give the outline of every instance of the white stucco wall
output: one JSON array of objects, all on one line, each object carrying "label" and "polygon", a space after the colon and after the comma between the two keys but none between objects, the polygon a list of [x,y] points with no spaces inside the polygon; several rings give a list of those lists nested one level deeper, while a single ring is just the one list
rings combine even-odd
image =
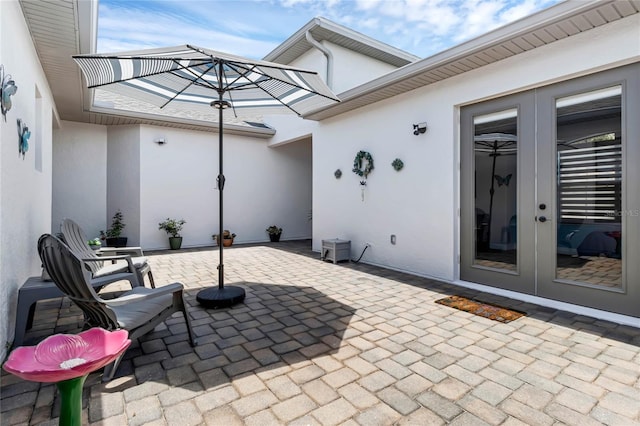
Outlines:
[{"label": "white stucco wall", "polygon": [[290,63],[288,65],[305,69],[317,72],[321,79],[326,82],[326,60],[322,52],[315,48],[312,48],[300,56]]},{"label": "white stucco wall", "polygon": [[338,94],[397,69],[397,67],[331,43],[325,41],[325,46],[329,48],[334,56],[334,84],[333,91]]},{"label": "white stucco wall", "polygon": [[[147,126],[140,126],[140,213],[140,243],[146,249],[168,248],[168,235],[158,229],[158,223],[169,217],[188,221],[182,232],[183,247],[206,246],[213,245],[212,234],[218,233],[218,193],[215,182],[218,171],[218,134]],[[268,241],[267,226],[275,224],[284,229],[282,239],[311,238],[311,224],[307,218],[311,208],[311,141],[301,141],[274,148],[268,146],[267,140],[233,135],[224,135],[224,173],[227,181],[224,190],[224,227],[237,234],[236,243]],[[161,137],[168,141],[163,146],[153,142]]]},{"label": "white stucco wall", "polygon": [[121,237],[127,237],[129,246],[140,246],[140,131],[139,126],[109,126],[107,132],[107,191],[106,228],[110,227],[113,215],[119,209],[123,214],[123,221],[126,225]]},{"label": "white stucco wall", "polygon": [[[397,67],[340,46],[323,40],[321,44],[329,50],[333,55],[334,60],[333,73],[333,84],[331,88],[336,95],[396,69]],[[290,65],[301,68],[316,71],[325,82],[326,80],[326,59],[322,53],[317,49],[313,48],[294,60]]]},{"label": "white stucco wall", "polygon": [[[6,120],[0,119],[0,302],[0,358],[4,358],[6,351],[5,343],[13,339],[15,324],[15,311],[18,289],[29,276],[41,274],[40,262],[37,252],[37,241],[40,235],[51,231],[51,203],[52,111],[54,107],[48,84],[37,58],[19,3],[15,1],[1,1],[0,6],[0,62],[13,77],[19,90],[12,98],[13,108],[7,113]],[[16,121],[19,117],[31,129],[30,147],[24,158],[18,155],[18,135]]]},{"label": "white stucco wall", "polygon": [[[482,68],[321,122],[314,131],[313,248],[320,251],[322,239],[339,238],[352,240],[352,257],[358,257],[367,242],[371,244],[362,261],[453,282],[457,278],[458,232],[458,115],[460,106],[640,60],[639,15],[628,18]],[[365,201],[361,201],[359,177],[351,172],[355,155],[360,150],[371,152],[376,168],[369,177],[365,193]],[[412,123],[426,121],[429,126],[427,133],[419,136],[412,135]],[[390,164],[397,156],[404,161],[405,167],[400,173],[393,170]],[[342,179],[335,179],[333,172],[339,168],[343,173]],[[390,244],[390,234],[397,235],[397,245]]]},{"label": "white stucco wall", "polygon": [[[168,217],[183,218],[188,222],[183,231],[183,247],[213,246],[211,235],[218,232],[218,192],[214,186],[218,170],[218,134],[150,126],[102,126],[64,122],[64,128],[56,131],[56,161],[53,222],[56,232],[62,217],[71,217],[83,227],[89,237],[110,226],[112,215],[120,208],[127,226],[122,234],[128,238],[128,245],[140,245],[146,249],[168,249],[167,235],[158,229],[158,223]],[[236,243],[268,241],[265,228],[273,223],[284,228],[282,240],[311,238],[311,223],[308,218],[311,208],[312,169],[311,140],[307,139],[272,148],[267,140],[234,135],[225,135],[225,228],[237,234]],[[86,200],[89,190],[95,200],[89,207]],[[163,146],[155,143],[160,137],[168,141]]]},{"label": "white stucco wall", "polygon": [[56,129],[53,133],[53,180],[52,229],[57,233],[61,222],[65,218],[71,218],[82,227],[88,238],[98,237],[100,230],[106,229],[107,193],[107,127],[100,125],[63,121],[60,129]]},{"label": "white stucco wall", "polygon": [[302,139],[306,139],[311,138],[314,130],[317,126],[318,122],[310,120],[305,120],[293,114],[281,114],[277,115],[270,115],[263,117],[265,124],[277,129],[276,134],[268,140],[269,147],[275,147],[279,145],[288,143]]}]

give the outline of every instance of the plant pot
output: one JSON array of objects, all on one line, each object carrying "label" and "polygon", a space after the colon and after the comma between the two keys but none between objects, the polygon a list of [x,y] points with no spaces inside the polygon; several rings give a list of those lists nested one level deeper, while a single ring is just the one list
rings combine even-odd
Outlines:
[{"label": "plant pot", "polygon": [[90,248],[95,251],[100,249],[102,247],[98,245],[90,245]]},{"label": "plant pot", "polygon": [[224,247],[228,247],[232,245],[233,241],[233,239],[228,238],[224,238],[223,241],[223,245]]},{"label": "plant pot", "polygon": [[170,249],[173,250],[177,250],[181,248],[182,241],[182,237],[169,237],[169,241]]},{"label": "plant pot", "polygon": [[282,233],[277,233],[279,234],[269,234],[270,241],[273,242],[279,242],[281,234]]},{"label": "plant pot", "polygon": [[104,241],[106,241],[106,245],[109,247],[126,247],[127,243],[127,237],[109,237]]}]

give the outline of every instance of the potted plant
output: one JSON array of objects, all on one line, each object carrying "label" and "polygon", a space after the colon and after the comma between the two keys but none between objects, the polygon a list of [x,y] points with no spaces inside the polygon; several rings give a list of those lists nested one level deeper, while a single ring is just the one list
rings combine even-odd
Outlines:
[{"label": "potted plant", "polygon": [[[223,233],[222,245],[226,247],[231,246],[233,243],[234,239],[237,235],[234,233],[232,233],[228,230],[224,230]],[[219,246],[221,244],[220,239],[218,234],[215,234],[211,236],[216,242]]]},{"label": "potted plant", "polygon": [[127,243],[127,237],[121,237],[122,232],[126,225],[123,221],[123,215],[121,211],[117,210],[112,219],[112,223],[110,228],[106,231],[100,231],[101,240],[102,239],[106,241],[106,245],[110,247],[125,247]]},{"label": "potted plant", "polygon": [[272,242],[279,242],[282,231],[282,229],[275,225],[270,225],[266,230],[266,231],[269,235],[271,243]]},{"label": "potted plant", "polygon": [[163,230],[169,235],[169,239],[170,249],[175,250],[180,249],[182,242],[182,237],[180,236],[180,232],[186,222],[184,219],[177,220],[175,219],[168,218],[159,224],[159,230]]},{"label": "potted plant", "polygon": [[87,242],[91,249],[95,250],[99,250],[101,247],[101,242],[100,238],[94,238],[87,241]]}]

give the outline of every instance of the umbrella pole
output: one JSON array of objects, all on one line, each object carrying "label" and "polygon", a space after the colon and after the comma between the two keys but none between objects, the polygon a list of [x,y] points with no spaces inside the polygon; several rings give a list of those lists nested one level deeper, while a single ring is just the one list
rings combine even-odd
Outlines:
[{"label": "umbrella pole", "polygon": [[[223,210],[223,194],[225,179],[223,172],[223,109],[229,107],[229,103],[223,100],[224,91],[220,88],[218,100],[212,102],[211,106],[219,109],[219,173],[217,179],[217,184],[219,192],[219,236],[218,240],[219,244],[218,286],[205,289],[200,291],[196,296],[197,302],[206,308],[215,308],[228,307],[244,301],[246,295],[245,291],[242,287],[234,286],[224,286],[224,274],[223,253],[224,249],[223,238],[224,233]],[[223,67],[221,62],[219,68],[220,76],[223,76]]]},{"label": "umbrella pole", "polygon": [[[224,243],[223,245],[224,233],[223,210],[223,194],[225,179],[223,172],[223,108],[221,104],[218,109],[219,111],[219,173],[217,179],[217,184],[219,192],[219,237],[218,235],[219,249],[218,280],[218,287],[221,291],[224,287],[224,274],[223,253]],[[223,103],[222,92],[219,92],[219,101]]]},{"label": "umbrella pole", "polygon": [[492,213],[493,207],[493,203],[495,191],[495,178],[494,180],[496,165],[496,159],[498,155],[498,141],[496,140],[493,145],[493,153],[490,155],[493,157],[491,177],[490,196],[489,219],[488,227],[487,231],[488,245],[489,252],[491,249],[490,245],[491,243],[491,226],[493,219]]}]

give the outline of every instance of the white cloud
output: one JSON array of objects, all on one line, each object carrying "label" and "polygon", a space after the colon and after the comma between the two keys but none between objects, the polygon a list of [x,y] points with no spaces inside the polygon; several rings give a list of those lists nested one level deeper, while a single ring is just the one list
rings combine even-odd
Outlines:
[{"label": "white cloud", "polygon": [[499,13],[504,6],[504,2],[500,0],[491,0],[474,3],[469,3],[462,9],[464,14],[464,22],[460,27],[458,32],[454,35],[453,39],[457,41],[465,40],[477,35],[488,32],[499,25],[498,18]]},{"label": "white cloud", "polygon": [[539,1],[535,0],[526,0],[504,11],[500,15],[500,21],[504,23],[511,22],[522,18],[531,14],[537,10],[541,9],[541,5]]},{"label": "white cloud", "polygon": [[371,17],[370,18],[357,20],[360,27],[370,29],[378,29],[380,26],[380,22],[379,18]]},{"label": "white cloud", "polygon": [[380,4],[385,2],[382,0],[355,0],[356,10],[366,11],[369,10],[374,10],[379,8]]},{"label": "white cloud", "polygon": [[281,3],[283,6],[288,7],[294,7],[303,4],[307,4],[311,2],[313,0],[282,0]]},{"label": "white cloud", "polygon": [[190,43],[253,58],[263,57],[315,16],[322,16],[386,43],[424,57],[430,55],[558,2],[559,0],[267,0],[239,1],[219,0],[207,2],[197,0],[125,2],[113,0],[100,0],[99,51],[135,50],[141,48],[165,46]]},{"label": "white cloud", "polygon": [[244,56],[261,57],[276,47],[279,43],[229,33],[208,28],[187,17],[163,11],[151,10],[113,8],[105,5],[100,8],[98,52],[102,53],[186,44],[192,44]]}]

